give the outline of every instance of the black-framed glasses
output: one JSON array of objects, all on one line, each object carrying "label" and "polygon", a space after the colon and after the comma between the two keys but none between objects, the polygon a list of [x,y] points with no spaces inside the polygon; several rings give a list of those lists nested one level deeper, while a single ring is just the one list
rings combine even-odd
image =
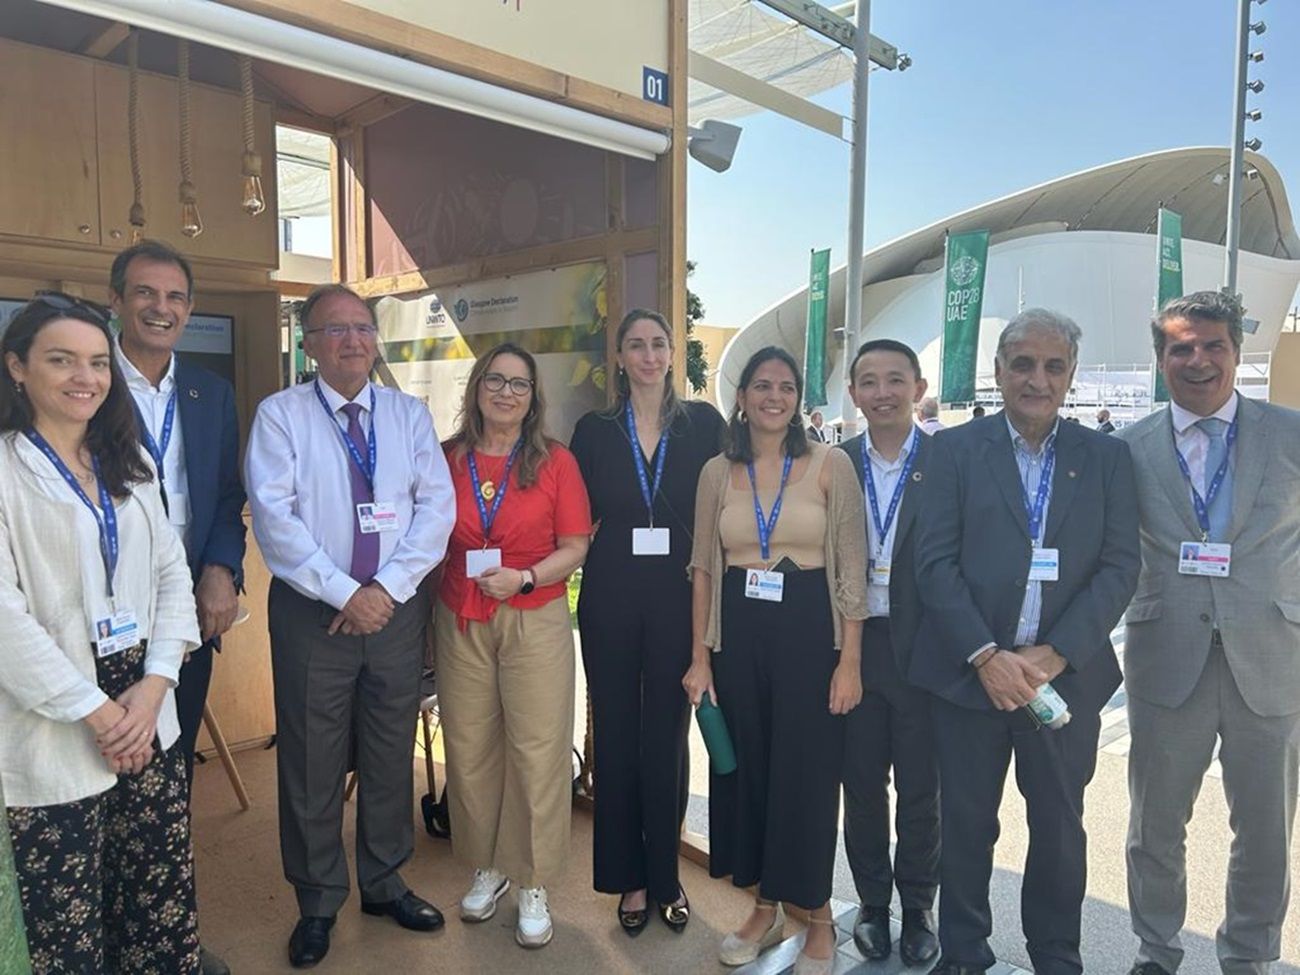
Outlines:
[{"label": "black-framed glasses", "polygon": [[333,324],[305,330],[304,335],[323,333],[330,338],[337,339],[342,338],[352,332],[363,338],[372,338],[376,336],[378,331],[377,326],[371,323],[358,323],[356,324]]},{"label": "black-framed glasses", "polygon": [[37,290],[34,295],[32,303],[39,303],[60,312],[65,312],[75,309],[80,310],[91,315],[100,324],[107,326],[112,318],[112,313],[106,306],[75,296],[52,290]]},{"label": "black-framed glasses", "polygon": [[523,396],[530,393],[534,385],[531,379],[520,377],[513,377],[509,378],[499,373],[492,372],[485,374],[482,378],[482,384],[490,392],[496,393],[501,391],[508,385],[511,393],[517,396]]}]

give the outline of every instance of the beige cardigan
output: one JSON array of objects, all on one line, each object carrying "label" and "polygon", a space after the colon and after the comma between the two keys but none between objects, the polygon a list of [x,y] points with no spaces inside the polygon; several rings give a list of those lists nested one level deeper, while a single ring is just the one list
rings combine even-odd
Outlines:
[{"label": "beige cardigan", "polygon": [[[81,504],[68,492],[66,501],[55,500],[45,486],[62,480],[51,468],[38,463],[19,433],[0,434],[0,643],[0,779],[8,806],[45,806],[78,800],[107,791],[116,783],[82,718],[108,699],[97,687],[95,663],[80,560],[99,557],[97,552],[82,552],[77,524]],[[144,671],[176,682],[184,653],[198,646],[199,636],[191,576],[180,540],[166,517],[156,481],[141,485],[117,508],[121,541],[117,582],[141,621],[142,636],[149,641]],[[173,692],[168,690],[159,714],[157,732],[162,747],[169,748],[179,735]]]},{"label": "beige cardigan", "polygon": [[[867,558],[864,496],[850,457],[843,451],[810,441],[809,449],[815,465],[819,453],[830,453],[823,463],[829,468],[830,478],[825,546],[825,566],[831,603],[834,608],[834,637],[837,651],[842,644],[841,619],[860,620],[867,618]],[[719,526],[727,485],[733,465],[723,454],[708,461],[701,471],[697,494],[692,557],[687,572],[699,570],[709,573],[711,581],[711,607],[704,643],[716,652],[720,650],[720,623],[722,578],[725,571],[725,558],[719,535]]]}]

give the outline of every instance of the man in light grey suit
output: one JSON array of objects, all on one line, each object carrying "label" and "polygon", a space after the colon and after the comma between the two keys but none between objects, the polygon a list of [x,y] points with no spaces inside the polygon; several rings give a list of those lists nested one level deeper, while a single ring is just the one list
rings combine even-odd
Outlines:
[{"label": "man in light grey suit", "polygon": [[1223,973],[1266,973],[1280,954],[1281,931],[1289,896],[1289,843],[1295,810],[1300,739],[1300,506],[1294,495],[1300,480],[1300,413],[1244,398],[1233,389],[1242,339],[1240,309],[1233,300],[1210,291],[1168,301],[1151,327],[1158,363],[1171,396],[1172,406],[1118,432],[1130,444],[1137,472],[1143,565],[1137,593],[1127,613],[1126,683],[1132,740],[1129,761],[1131,814],[1127,848],[1129,897],[1133,928],[1142,942],[1130,975],[1161,975],[1177,971],[1183,955],[1179,939],[1186,907],[1185,826],[1217,743],[1234,831],[1227,886],[1227,915],[1217,934],[1217,951]]}]

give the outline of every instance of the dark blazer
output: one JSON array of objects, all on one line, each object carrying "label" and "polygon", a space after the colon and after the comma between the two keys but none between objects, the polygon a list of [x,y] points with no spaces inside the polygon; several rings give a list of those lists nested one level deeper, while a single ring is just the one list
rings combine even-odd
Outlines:
[{"label": "dark blazer", "polygon": [[184,363],[178,358],[176,364],[177,412],[183,435],[190,509],[188,556],[192,575],[196,583],[204,566],[214,564],[226,566],[234,575],[236,588],[242,590],[246,529],[242,514],[246,499],[239,472],[239,432],[233,389],[230,383],[205,369]]},{"label": "dark blazer", "polygon": [[[890,586],[890,641],[902,676],[908,674],[921,614],[921,605],[915,570],[915,523],[927,477],[927,467],[932,449],[931,438],[917,427],[915,441],[916,458],[896,516],[898,520],[892,551]],[[837,445],[849,454],[865,493],[865,473],[863,467],[861,445],[865,433]],[[881,499],[881,504],[888,505],[888,499]]]},{"label": "dark blazer", "polygon": [[[910,672],[911,680],[955,704],[978,709],[993,707],[967,658],[987,642],[1012,649],[1028,576],[1032,546],[1019,474],[1004,412],[935,434],[916,532],[917,573],[923,610]],[[1136,487],[1133,462],[1126,443],[1073,423],[1058,423],[1055,470],[1043,545],[1060,551],[1059,581],[1042,583],[1042,610],[1037,642],[1050,644],[1068,660],[1066,670],[1051,683],[1073,708],[1099,710],[1121,682],[1121,675],[1109,636],[1135,591],[1140,565]]]}]

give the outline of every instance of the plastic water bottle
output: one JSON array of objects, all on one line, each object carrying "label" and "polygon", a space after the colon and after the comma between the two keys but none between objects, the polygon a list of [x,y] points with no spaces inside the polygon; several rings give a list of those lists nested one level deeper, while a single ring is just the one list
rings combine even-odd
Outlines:
[{"label": "plastic water bottle", "polygon": [[1039,687],[1036,697],[1025,706],[1035,721],[1041,726],[1056,730],[1069,723],[1071,716],[1067,702],[1060,695],[1048,682]]},{"label": "plastic water bottle", "polygon": [[734,748],[723,714],[705,691],[696,710],[696,717],[714,772],[719,775],[726,775],[736,770],[737,764]]}]

